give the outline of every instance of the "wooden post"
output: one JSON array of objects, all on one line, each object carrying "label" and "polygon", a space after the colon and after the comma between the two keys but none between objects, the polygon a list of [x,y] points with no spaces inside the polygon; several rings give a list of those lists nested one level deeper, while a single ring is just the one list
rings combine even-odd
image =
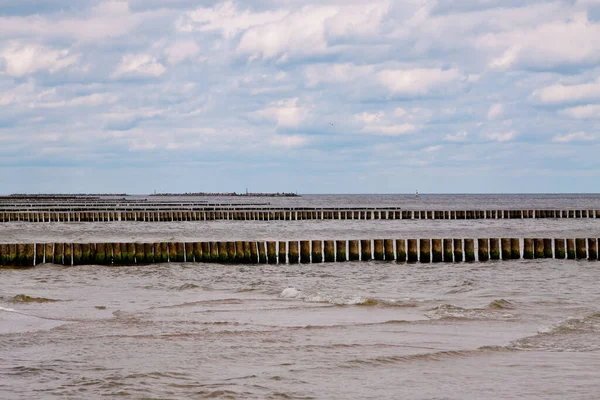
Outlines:
[{"label": "wooden post", "polygon": [[543,239],[536,238],[535,240],[534,238],[534,254],[535,258],[544,258],[544,246]]},{"label": "wooden post", "polygon": [[489,257],[488,239],[483,238],[479,238],[478,241],[478,258],[480,262],[483,262],[488,261]]},{"label": "wooden post", "polygon": [[309,264],[310,262],[310,241],[306,240],[302,240],[301,242],[300,240],[300,262],[303,264]]},{"label": "wooden post", "polygon": [[384,260],[384,256],[383,239],[375,239],[374,242],[374,259],[378,261],[382,261]]},{"label": "wooden post", "polygon": [[72,244],[70,243],[64,243],[64,255],[63,264],[67,266],[71,266],[73,265],[72,260]]},{"label": "wooden post", "polygon": [[565,239],[556,238],[554,239],[555,257],[557,259],[565,259],[566,255],[565,248]]},{"label": "wooden post", "polygon": [[236,250],[235,257],[235,262],[239,264],[240,263],[244,263],[248,262],[245,257],[245,253],[244,244],[246,242],[240,241],[236,241],[235,244],[235,252]]},{"label": "wooden post", "polygon": [[269,241],[266,243],[267,249],[267,262],[270,264],[277,264],[277,242],[273,241]]},{"label": "wooden post", "polygon": [[453,240],[454,250],[454,261],[457,262],[462,262],[463,260],[463,243],[462,239],[455,239]]},{"label": "wooden post", "polygon": [[371,244],[371,240],[361,240],[361,260],[364,261],[368,261],[372,259]]},{"label": "wooden post", "polygon": [[311,244],[312,244],[311,257],[313,263],[319,263],[323,262],[322,241],[320,240],[313,240]]},{"label": "wooden post", "polygon": [[575,240],[576,254],[577,259],[586,259],[587,257],[586,240],[583,238],[576,238]]},{"label": "wooden post", "polygon": [[334,241],[332,240],[326,240],[324,243],[324,257],[326,262],[334,262],[335,260],[335,252]]},{"label": "wooden post", "polygon": [[568,239],[566,240],[567,246],[567,259],[575,259],[576,257],[575,247],[575,243],[574,239]]},{"label": "wooden post", "polygon": [[406,262],[407,258],[406,245],[406,240],[404,239],[397,239],[396,242],[396,262],[400,262],[402,263]]},{"label": "wooden post", "polygon": [[508,260],[512,259],[511,242],[512,241],[508,238],[502,238],[501,241],[502,259],[504,260]]},{"label": "wooden post", "polygon": [[534,240],[530,238],[525,238],[524,241],[524,253],[523,255],[524,259],[532,259],[535,257],[534,248]]},{"label": "wooden post", "polygon": [[423,263],[429,263],[431,260],[431,248],[430,250],[431,243],[430,239],[420,239],[420,262]]},{"label": "wooden post", "polygon": [[117,242],[113,242],[115,243],[112,243],[112,264],[116,265],[120,265],[122,264],[122,260],[121,243]]},{"label": "wooden post", "polygon": [[287,258],[287,242],[285,241],[279,241],[278,244],[278,260],[279,264],[286,264]]},{"label": "wooden post", "polygon": [[288,259],[290,264],[297,264],[299,260],[298,241],[290,241],[288,244]]},{"label": "wooden post", "polygon": [[336,243],[336,261],[339,262],[343,262],[347,261],[346,246],[346,241],[344,240],[337,240]]},{"label": "wooden post", "polygon": [[465,261],[467,262],[471,262],[475,261],[474,240],[472,239],[464,239],[465,249]]},{"label": "wooden post", "polygon": [[432,239],[432,259],[433,263],[442,262],[443,258],[442,245],[442,239]]},{"label": "wooden post", "polygon": [[394,243],[392,239],[386,239],[385,238],[384,243],[385,261],[394,261],[395,257],[394,252]]},{"label": "wooden post", "polygon": [[349,248],[349,261],[357,261],[360,259],[359,248],[359,244],[358,240],[350,240],[348,244]]},{"label": "wooden post", "polygon": [[210,261],[214,263],[219,261],[219,248],[217,242],[211,242],[209,243],[210,249]]},{"label": "wooden post", "polygon": [[448,238],[443,240],[444,252],[444,262],[448,263],[452,263],[453,261],[453,250],[452,248],[453,240]]},{"label": "wooden post", "polygon": [[520,239],[518,238],[511,238],[511,255],[512,259],[520,259],[521,257],[520,244]]},{"label": "wooden post", "polygon": [[544,258],[553,258],[552,240],[547,238],[545,239],[543,239],[544,251]]},{"label": "wooden post", "polygon": [[489,255],[491,260],[498,260],[501,258],[500,247],[500,240],[497,238],[490,238],[489,241],[489,245],[490,253]]}]

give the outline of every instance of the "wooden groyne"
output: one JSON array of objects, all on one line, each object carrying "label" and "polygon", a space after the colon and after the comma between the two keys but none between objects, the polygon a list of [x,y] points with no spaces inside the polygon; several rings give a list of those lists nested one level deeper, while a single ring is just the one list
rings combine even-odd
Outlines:
[{"label": "wooden groyne", "polygon": [[345,220],[464,220],[497,219],[600,218],[600,210],[452,210],[448,211],[404,210],[393,208],[378,209],[352,208],[347,209],[333,208],[281,208],[195,207],[180,206],[163,209],[142,209],[133,207],[124,209],[94,209],[70,210],[58,209],[9,211],[0,209],[0,222],[113,222],[117,221],[142,222],[212,221],[217,220],[252,221]]},{"label": "wooden groyne", "polygon": [[45,263],[51,263],[69,266],[76,265],[134,265],[170,262],[268,264],[286,264],[358,261],[376,261],[401,263],[484,262],[491,260],[505,260],[545,258],[583,260],[598,260],[598,238],[565,239],[561,238],[473,238],[435,239],[415,239],[315,240],[285,241],[231,241],[128,243],[113,242],[107,243],[34,243],[0,244],[0,265],[10,267],[29,267]]}]

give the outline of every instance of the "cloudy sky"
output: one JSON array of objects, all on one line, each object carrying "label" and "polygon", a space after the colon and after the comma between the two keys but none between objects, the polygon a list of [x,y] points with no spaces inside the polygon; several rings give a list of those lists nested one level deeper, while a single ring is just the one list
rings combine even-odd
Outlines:
[{"label": "cloudy sky", "polygon": [[527,0],[417,0],[395,1],[333,0],[265,0],[239,1],[141,0],[118,1],[0,0],[0,193],[27,192],[111,192],[148,193],[154,191],[292,191],[320,193],[503,192],[599,192],[600,185],[600,0],[543,1]]}]

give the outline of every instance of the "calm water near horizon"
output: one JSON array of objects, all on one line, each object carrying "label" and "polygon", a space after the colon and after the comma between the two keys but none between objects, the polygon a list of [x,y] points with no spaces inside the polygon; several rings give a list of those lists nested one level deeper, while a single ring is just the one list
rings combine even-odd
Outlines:
[{"label": "calm water near horizon", "polygon": [[[27,270],[0,269],[0,399],[87,398],[175,399],[184,398],[279,399],[337,399],[342,398],[399,399],[598,399],[600,382],[600,262],[541,259],[466,264],[405,264],[370,262],[299,265],[232,265],[177,263],[124,267],[88,266],[68,267],[46,264]],[[543,219],[539,220],[471,220],[269,221],[226,221],[158,223],[0,223],[0,242],[176,240],[251,240],[486,237],[600,237],[600,219]],[[398,206],[407,209],[511,209],[515,208],[600,209],[600,195],[420,195],[309,195],[296,198],[268,198],[270,204],[294,207]],[[240,198],[218,198],[214,202],[232,202]]]}]

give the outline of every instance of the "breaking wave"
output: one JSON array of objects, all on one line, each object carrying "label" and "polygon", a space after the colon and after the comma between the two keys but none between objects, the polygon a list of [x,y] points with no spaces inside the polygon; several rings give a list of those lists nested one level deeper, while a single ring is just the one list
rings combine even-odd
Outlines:
[{"label": "breaking wave", "polygon": [[427,317],[434,320],[504,320],[516,318],[514,314],[502,312],[508,309],[513,309],[514,307],[509,301],[502,299],[493,301],[485,308],[466,308],[449,304],[442,304],[430,309],[426,313]]},{"label": "breaking wave", "polygon": [[352,296],[334,295],[318,293],[307,293],[292,287],[288,287],[279,294],[279,298],[286,299],[294,299],[301,300],[308,303],[326,303],[334,305],[378,306],[399,307],[417,307],[416,303],[409,300],[386,299],[360,296]]}]

